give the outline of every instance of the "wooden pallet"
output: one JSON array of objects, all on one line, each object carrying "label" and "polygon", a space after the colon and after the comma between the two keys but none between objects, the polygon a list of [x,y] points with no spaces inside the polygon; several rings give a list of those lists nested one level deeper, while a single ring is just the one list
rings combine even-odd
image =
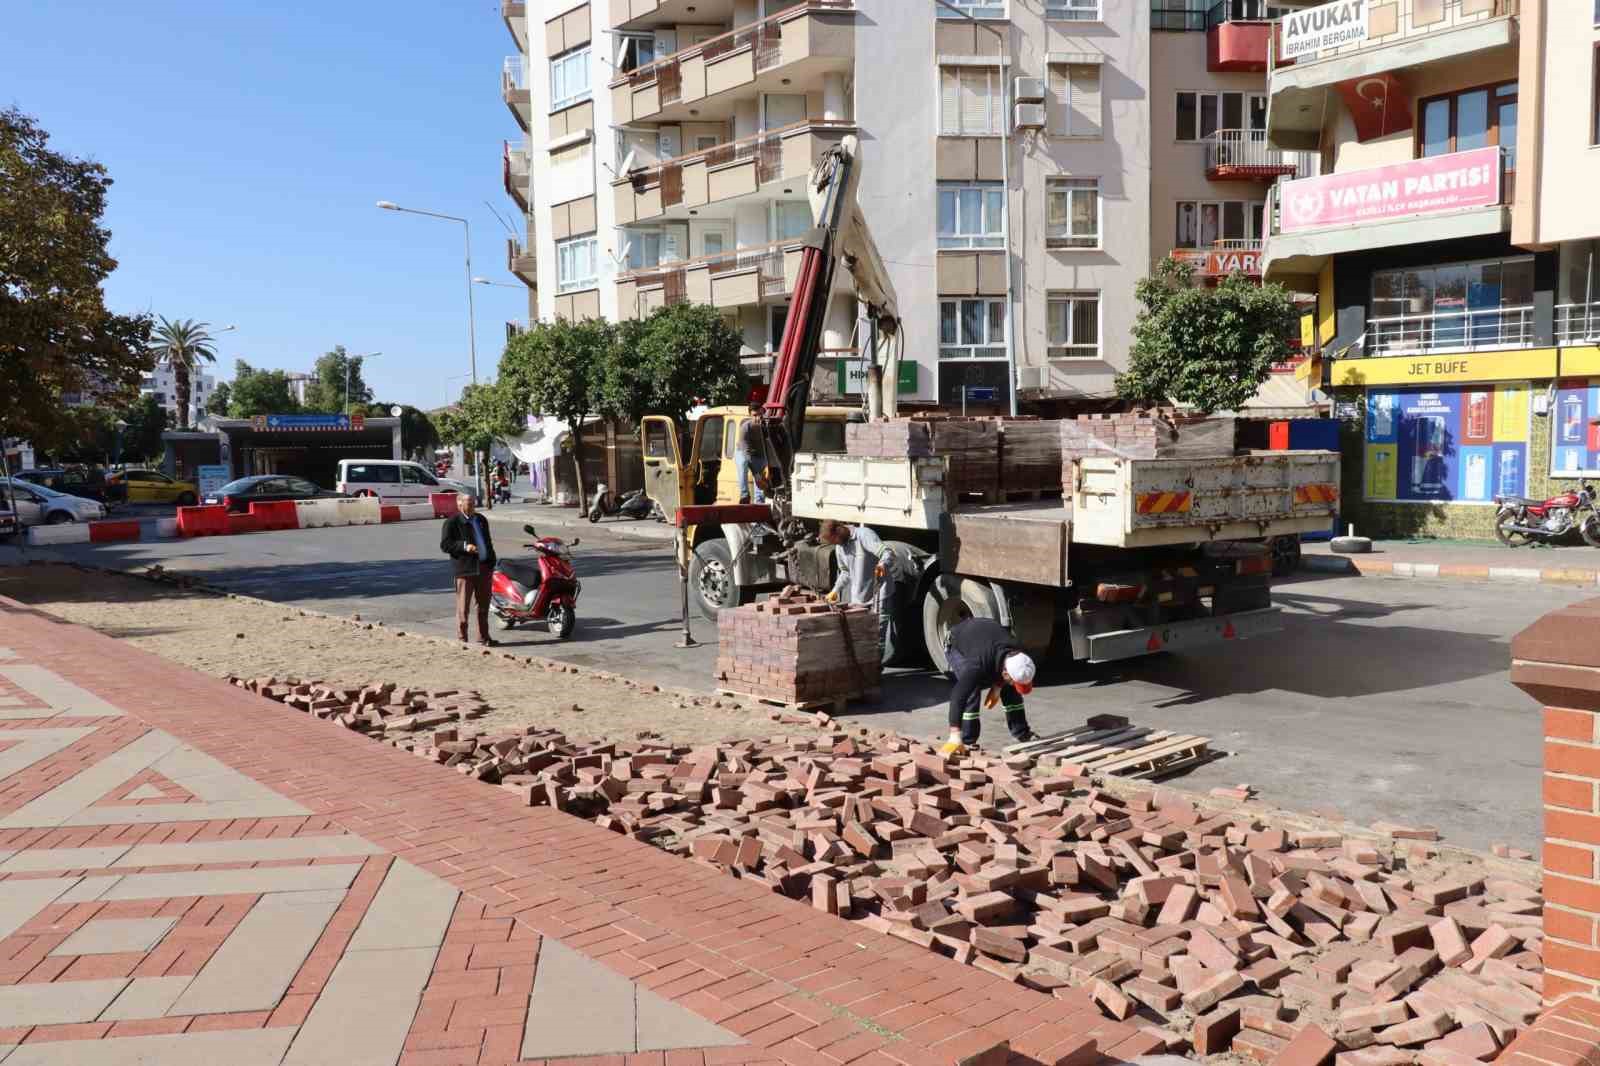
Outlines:
[{"label": "wooden pallet", "polygon": [[878,701],[881,695],[881,688],[872,688],[861,693],[799,702],[781,700],[776,698],[724,688],[715,689],[718,695],[750,700],[778,709],[800,713],[807,713],[825,709],[834,715],[842,714],[849,702],[856,700]]},{"label": "wooden pallet", "polygon": [[1004,749],[1007,755],[1049,756],[1055,762],[1083,767],[1086,772],[1149,779],[1161,778],[1221,756],[1209,748],[1209,738],[1129,725],[1111,725],[1101,729],[1086,725],[1025,743],[1012,745]]}]

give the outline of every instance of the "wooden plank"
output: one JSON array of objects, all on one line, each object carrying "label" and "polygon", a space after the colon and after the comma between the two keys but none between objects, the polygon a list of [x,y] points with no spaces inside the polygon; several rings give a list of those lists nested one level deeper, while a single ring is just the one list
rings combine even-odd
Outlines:
[{"label": "wooden plank", "polygon": [[1191,736],[1172,739],[1164,744],[1140,749],[1135,752],[1128,752],[1127,756],[1111,760],[1094,767],[1099,773],[1114,773],[1120,769],[1139,765],[1161,755],[1178,753],[1186,750],[1206,747],[1209,743],[1208,738]]},{"label": "wooden plank", "polygon": [[1094,753],[1103,751],[1112,752],[1126,749],[1130,742],[1142,739],[1154,731],[1147,727],[1130,727],[1129,729],[1119,730],[1104,738],[1084,738],[1083,743],[1078,743],[1063,749],[1044,753],[1062,760],[1081,761],[1080,757],[1086,753]]},{"label": "wooden plank", "polygon": [[1003,749],[1004,753],[1008,755],[1030,753],[1037,749],[1046,748],[1065,739],[1082,735],[1090,731],[1090,726],[1084,725],[1060,732],[1037,737],[1034,741],[1010,744]]},{"label": "wooden plank", "polygon": [[1093,769],[1099,769],[1101,765],[1114,760],[1120,760],[1138,751],[1156,748],[1178,737],[1168,731],[1150,731],[1138,744],[1130,743],[1117,745],[1102,752],[1078,757],[1074,760]]}]

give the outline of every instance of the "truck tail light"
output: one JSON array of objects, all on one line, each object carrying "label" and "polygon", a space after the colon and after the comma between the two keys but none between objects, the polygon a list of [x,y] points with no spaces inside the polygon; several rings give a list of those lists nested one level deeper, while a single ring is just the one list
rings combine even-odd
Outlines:
[{"label": "truck tail light", "polygon": [[1270,573],[1272,569],[1272,557],[1268,554],[1264,553],[1257,556],[1239,559],[1236,565],[1236,574],[1243,576]]},{"label": "truck tail light", "polygon": [[222,497],[222,505],[230,509],[232,508],[233,501],[233,497],[231,495]]}]

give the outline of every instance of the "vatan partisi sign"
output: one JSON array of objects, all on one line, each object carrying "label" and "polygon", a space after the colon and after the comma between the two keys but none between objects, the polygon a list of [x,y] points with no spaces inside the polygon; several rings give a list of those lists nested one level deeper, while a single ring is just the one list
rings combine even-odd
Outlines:
[{"label": "vatan partisi sign", "polygon": [[1501,200],[1500,148],[1492,146],[1389,165],[1286,182],[1281,193],[1280,232],[1287,233],[1358,223],[1369,223],[1499,204]]},{"label": "vatan partisi sign", "polygon": [[1287,14],[1282,19],[1279,52],[1279,58],[1292,59],[1347,44],[1365,41],[1368,35],[1368,0],[1336,0],[1330,3]]}]

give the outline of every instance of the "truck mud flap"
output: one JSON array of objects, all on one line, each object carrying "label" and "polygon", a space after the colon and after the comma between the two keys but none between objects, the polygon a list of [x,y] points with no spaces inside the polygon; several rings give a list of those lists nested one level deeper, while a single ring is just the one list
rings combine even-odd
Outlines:
[{"label": "truck mud flap", "polygon": [[1162,651],[1183,653],[1232,640],[1245,639],[1280,630],[1279,608],[1274,607],[1211,618],[1197,619],[1144,628],[1114,631],[1091,635],[1087,638],[1089,646],[1088,662],[1104,662],[1126,659]]}]

